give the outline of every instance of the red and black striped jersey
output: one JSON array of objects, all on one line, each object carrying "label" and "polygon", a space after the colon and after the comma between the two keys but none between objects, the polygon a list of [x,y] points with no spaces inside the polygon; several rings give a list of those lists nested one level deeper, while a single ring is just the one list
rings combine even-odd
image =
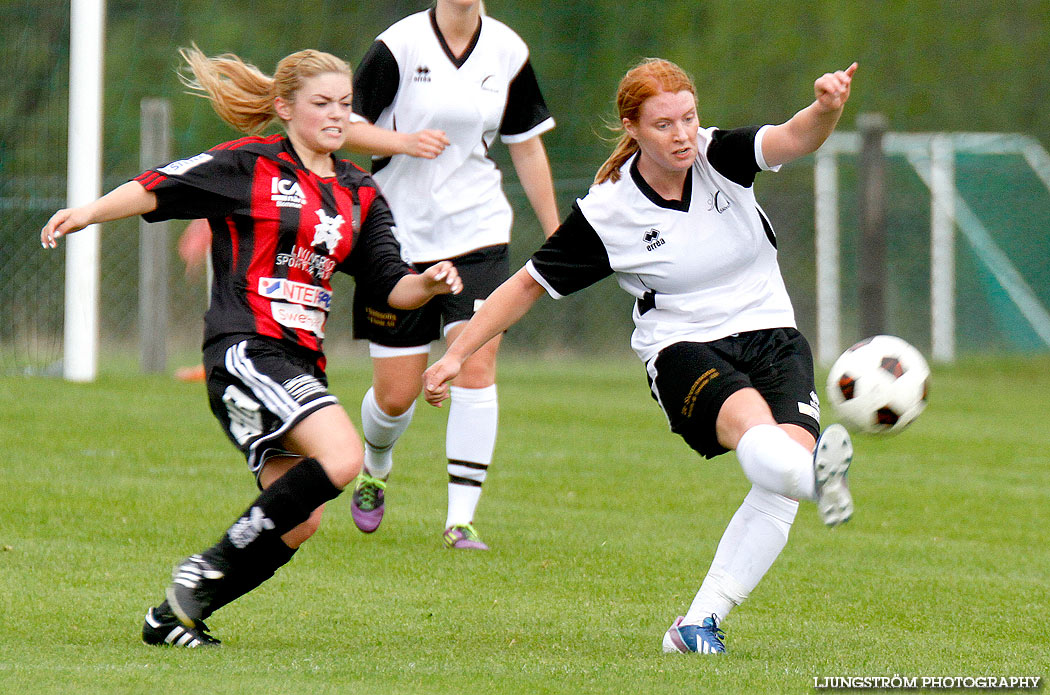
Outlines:
[{"label": "red and black striped jersey", "polygon": [[413,271],[402,259],[400,247],[393,233],[394,221],[388,205],[369,175],[351,162],[334,158],[335,177],[318,176],[303,165],[285,135],[247,137],[224,143],[198,155],[146,171],[134,179],[157,196],[158,209],[142,216],[148,221],[207,218],[212,230],[212,256],[214,276],[210,305],[205,318],[204,346],[235,336],[259,335],[281,340],[315,353],[319,366],[324,367],[322,348],[325,324],[332,301],[331,277],[337,270],[353,276],[357,285],[385,300],[397,281]]}]

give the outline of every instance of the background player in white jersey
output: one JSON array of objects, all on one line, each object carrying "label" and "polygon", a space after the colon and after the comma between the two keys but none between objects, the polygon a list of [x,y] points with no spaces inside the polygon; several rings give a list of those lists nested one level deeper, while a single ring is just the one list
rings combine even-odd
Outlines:
[{"label": "background player in white jersey", "polygon": [[819,435],[819,408],[813,384],[813,363],[808,344],[798,331],[776,260],[776,236],[753,194],[754,175],[815,151],[833,131],[847,101],[856,64],[815,80],[815,101],[781,125],[731,130],[699,129],[695,88],[681,68],[665,60],[648,60],[627,73],[620,85],[616,102],[624,133],[612,157],[600,168],[595,184],[527,265],[494,292],[442,358],[425,373],[426,399],[435,405],[447,396],[447,385],[471,352],[518,320],[545,291],[556,298],[614,274],[622,287],[635,297],[633,347],[646,365],[650,385],[672,428],[695,450],[709,458],[734,449],[752,487],[724,533],[711,566],[686,616],[678,618],[665,634],[663,648],[669,652],[724,652],[720,622],[749,595],[784,547],[801,498],[815,502],[826,525],[847,521],[853,509],[846,476],[853,452],[849,436],[840,425],[832,425]]},{"label": "background player in white jersey", "polygon": [[[148,220],[207,218],[214,233],[211,249],[215,278],[205,323],[204,362],[210,405],[228,437],[244,454],[262,492],[215,545],[178,563],[164,601],[146,613],[141,639],[149,644],[194,647],[219,644],[203,622],[216,610],[254,589],[274,574],[318,528],[325,502],[336,497],[361,470],[361,443],[346,412],[327,388],[322,340],[332,293],[330,276],[339,270],[354,275],[356,287],[366,286],[399,307],[418,307],[436,294],[460,291],[462,285],[452,264],[438,264],[418,275],[401,259],[390,211],[369,175],[351,163],[332,156],[341,147],[351,113],[351,72],[344,60],[310,49],[285,57],[271,77],[229,54],[210,59],[195,48],[181,52],[193,74],[186,86],[209,98],[222,119],[244,133],[256,133],[279,118],[287,134],[244,138],[219,145],[197,156],[147,171],[94,202],[55,213],[40,233],[43,246],[54,249],[59,238],[89,225],[141,214]],[[200,503],[189,495],[185,514]]]},{"label": "background player in white jersey", "polygon": [[[431,343],[442,334],[452,341],[483,300],[509,275],[508,245],[513,214],[501,186],[501,174],[487,153],[497,136],[507,145],[516,171],[546,237],[559,225],[550,168],[540,135],[554,126],[531,67],[527,45],[509,27],[483,14],[477,0],[438,0],[433,8],[403,18],[381,34],[357,68],[353,110],[373,123],[351,126],[348,147],[374,155],[373,172],[393,210],[405,258],[421,270],[438,261],[453,259],[464,281],[464,292],[453,301],[431,304],[422,311],[400,312],[357,293],[354,308],[354,337],[369,340],[375,379],[362,404],[362,428],[365,441],[365,469],[354,488],[354,519],[361,531],[372,532],[379,526],[385,507],[385,484],[393,465],[392,448],[411,421]],[[444,543],[451,548],[486,549],[472,523],[495,445],[498,415],[495,374],[498,335],[467,360],[453,385],[446,437],[449,481]]]}]

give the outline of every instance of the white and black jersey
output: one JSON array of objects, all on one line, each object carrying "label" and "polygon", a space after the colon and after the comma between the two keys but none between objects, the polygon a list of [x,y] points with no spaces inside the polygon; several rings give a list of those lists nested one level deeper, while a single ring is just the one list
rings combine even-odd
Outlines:
[{"label": "white and black jersey", "polygon": [[374,160],[373,173],[396,216],[398,238],[408,261],[425,262],[450,258],[482,247],[509,243],[512,213],[501,187],[501,174],[487,153],[498,134],[504,143],[521,142],[554,128],[554,122],[541,95],[525,42],[507,25],[483,15],[476,33],[462,56],[454,57],[438,28],[433,9],[407,16],[379,35],[354,74],[354,111],[380,127],[407,132],[429,129],[443,130],[452,143],[433,161],[402,154]]},{"label": "white and black jersey", "polygon": [[685,182],[682,201],[667,201],[657,194],[639,174],[636,154],[622,167],[620,180],[593,185],[585,197],[577,200],[562,226],[526,264],[527,271],[556,299],[615,274],[621,287],[636,298],[632,346],[642,360],[646,362],[666,346],[682,341],[708,342],[746,331],[796,326],[793,310],[777,264],[776,238],[768,219],[755,200],[753,185],[756,172],[769,169],[762,155],[761,145],[766,126],[731,130],[703,129],[698,134],[698,155]]}]

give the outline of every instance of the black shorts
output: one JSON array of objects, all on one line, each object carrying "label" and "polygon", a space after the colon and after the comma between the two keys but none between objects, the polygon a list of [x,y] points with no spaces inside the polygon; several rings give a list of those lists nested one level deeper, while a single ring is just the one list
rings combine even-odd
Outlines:
[{"label": "black shorts", "polygon": [[[423,306],[413,310],[400,310],[389,307],[384,300],[370,297],[367,291],[355,291],[353,306],[353,337],[388,347],[413,347],[426,345],[442,336],[442,328],[454,323],[469,320],[487,297],[509,277],[509,254],[507,245],[498,245],[483,248],[451,259],[463,281],[463,291],[457,295],[447,294],[436,296]],[[439,261],[412,264],[417,271],[422,272]]]},{"label": "black shorts", "polygon": [[743,333],[707,343],[681,342],[668,346],[646,365],[651,392],[666,414],[672,431],[680,435],[693,449],[707,458],[712,458],[728,451],[717,441],[716,420],[721,407],[730,395],[743,388],[754,387],[767,402],[777,423],[798,425],[817,437],[819,433],[819,400],[815,390],[812,353],[804,336],[794,328],[777,328]]},{"label": "black shorts", "polygon": [[231,345],[227,342],[210,346],[204,350],[204,363],[210,407],[229,438],[245,456],[250,469],[257,477],[267,457],[291,453],[280,448],[280,440],[286,432],[310,414],[325,406],[338,403],[337,398],[328,392],[326,374],[315,362],[272,339],[260,337],[244,339]]}]

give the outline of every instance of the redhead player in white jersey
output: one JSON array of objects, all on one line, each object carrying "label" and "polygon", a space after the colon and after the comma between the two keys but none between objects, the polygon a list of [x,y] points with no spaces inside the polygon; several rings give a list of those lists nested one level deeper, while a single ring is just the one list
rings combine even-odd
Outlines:
[{"label": "redhead player in white jersey", "polygon": [[616,102],[624,133],[613,155],[601,168],[587,196],[578,200],[565,222],[524,267],[495,291],[443,356],[424,375],[427,400],[437,406],[448,394],[448,383],[473,351],[517,321],[546,292],[557,299],[614,273],[621,287],[635,297],[633,347],[645,364],[652,394],[667,415],[670,428],[708,459],[733,449],[752,487],[721,538],[711,566],[689,610],[665,632],[664,652],[724,653],[722,623],[732,608],[745,600],[784,547],[801,499],[815,502],[823,522],[832,527],[849,519],[854,505],[846,480],[853,444],[842,425],[831,425],[821,434],[811,351],[798,330],[777,262],[777,239],[752,190],[755,176],[816,150],[834,130],[848,98],[856,64],[815,80],[815,101],[781,125],[724,130],[699,127],[695,87],[678,65],[654,58],[630,70],[620,83]]},{"label": "redhead player in white jersey", "polygon": [[[465,286],[456,301],[433,303],[424,311],[398,311],[360,292],[354,301],[354,336],[369,340],[374,369],[373,385],[362,401],[362,426],[365,442],[365,468],[355,486],[352,509],[355,523],[364,532],[376,531],[385,509],[387,479],[393,467],[392,449],[411,421],[428,359],[430,342],[444,335],[451,342],[488,295],[509,276],[508,246],[513,213],[501,187],[501,175],[488,153],[497,137],[507,144],[514,168],[547,237],[559,224],[549,163],[540,135],[555,126],[542,97],[524,41],[509,27],[483,13],[479,0],[438,0],[433,7],[400,20],[379,35],[356,71],[353,110],[371,122],[350,126],[347,147],[373,155],[373,173],[393,211],[404,257],[420,271],[442,260],[453,259]],[[472,523],[493,454],[497,430],[498,404],[495,377],[499,337],[495,336],[466,361],[452,388],[446,438],[448,508],[443,537],[447,548],[486,549]]]}]

